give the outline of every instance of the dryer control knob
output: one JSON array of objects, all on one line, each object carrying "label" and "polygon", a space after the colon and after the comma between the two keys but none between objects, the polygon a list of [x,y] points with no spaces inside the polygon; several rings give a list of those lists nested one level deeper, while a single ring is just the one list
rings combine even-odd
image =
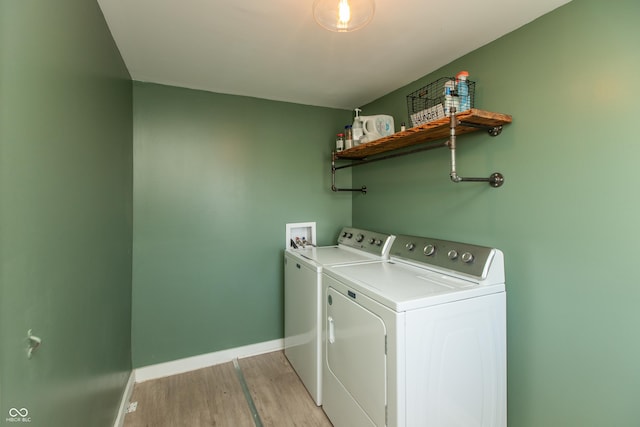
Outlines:
[{"label": "dryer control knob", "polygon": [[408,251],[412,251],[414,250],[416,245],[414,243],[410,242],[405,245],[406,249],[410,250]]},{"label": "dryer control knob", "polygon": [[378,246],[381,246],[382,242],[383,241],[379,239],[375,241],[374,244]]},{"label": "dryer control knob", "polygon": [[348,233],[347,232],[343,232],[342,235],[343,238],[347,236]]},{"label": "dryer control knob", "polygon": [[347,238],[351,239],[353,237],[353,233],[348,233],[347,236]]},{"label": "dryer control knob", "polygon": [[471,263],[474,259],[474,258],[473,254],[469,252],[466,252],[462,254],[461,259],[464,263]]},{"label": "dryer control knob", "polygon": [[424,255],[429,256],[433,255],[435,252],[435,246],[431,244],[429,244],[425,246],[423,251],[424,253]]},{"label": "dryer control knob", "polygon": [[455,250],[453,249],[449,251],[447,255],[450,260],[454,260],[458,258],[458,252]]},{"label": "dryer control knob", "polygon": [[363,241],[365,236],[361,234],[358,234],[356,237],[356,241],[358,242],[362,242]]},{"label": "dryer control knob", "polygon": [[370,238],[368,241],[369,244],[373,244],[375,243],[375,239],[374,238]]}]

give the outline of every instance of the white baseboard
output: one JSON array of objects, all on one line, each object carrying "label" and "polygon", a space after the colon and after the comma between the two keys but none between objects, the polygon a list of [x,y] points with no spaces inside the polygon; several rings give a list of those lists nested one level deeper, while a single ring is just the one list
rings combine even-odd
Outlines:
[{"label": "white baseboard", "polygon": [[143,367],[135,369],[135,379],[137,383],[200,369],[219,364],[229,362],[236,358],[248,357],[284,349],[284,339],[278,339],[276,340],[244,346],[172,361]]},{"label": "white baseboard", "polygon": [[135,382],[135,372],[131,371],[130,375],[121,400],[119,408],[117,417],[114,424],[114,427],[123,427],[125,415],[125,411],[128,406],[133,390]]}]

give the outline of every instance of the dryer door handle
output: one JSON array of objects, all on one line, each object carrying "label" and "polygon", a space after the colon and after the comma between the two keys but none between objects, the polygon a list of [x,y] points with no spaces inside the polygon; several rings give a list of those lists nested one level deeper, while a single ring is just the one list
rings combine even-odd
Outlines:
[{"label": "dryer door handle", "polygon": [[333,318],[330,315],[328,318],[328,328],[329,332],[328,333],[328,337],[329,343],[333,344],[335,341],[335,327]]}]

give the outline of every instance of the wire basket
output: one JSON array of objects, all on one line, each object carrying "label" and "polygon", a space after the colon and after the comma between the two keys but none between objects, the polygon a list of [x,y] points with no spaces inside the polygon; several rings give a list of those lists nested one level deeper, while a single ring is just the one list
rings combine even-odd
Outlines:
[{"label": "wire basket", "polygon": [[[475,97],[475,82],[467,80],[468,94],[466,99],[464,93],[459,93],[459,86],[454,77],[442,77],[435,81],[430,83],[411,93],[407,97],[407,103],[409,119],[413,127],[421,125],[429,122],[435,120],[449,116],[452,107],[455,107],[456,112],[464,111],[474,107]],[[448,101],[445,96],[447,86],[450,90],[451,97]]]}]

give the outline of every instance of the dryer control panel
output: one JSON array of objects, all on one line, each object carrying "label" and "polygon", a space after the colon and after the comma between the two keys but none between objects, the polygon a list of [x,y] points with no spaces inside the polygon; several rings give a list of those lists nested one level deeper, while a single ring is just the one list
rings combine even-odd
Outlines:
[{"label": "dryer control panel", "polygon": [[461,273],[465,275],[472,276],[478,280],[486,279],[492,262],[499,251],[496,249],[482,246],[418,236],[398,235],[395,239],[390,251],[390,255],[410,262],[441,269],[446,273],[450,272]]}]

